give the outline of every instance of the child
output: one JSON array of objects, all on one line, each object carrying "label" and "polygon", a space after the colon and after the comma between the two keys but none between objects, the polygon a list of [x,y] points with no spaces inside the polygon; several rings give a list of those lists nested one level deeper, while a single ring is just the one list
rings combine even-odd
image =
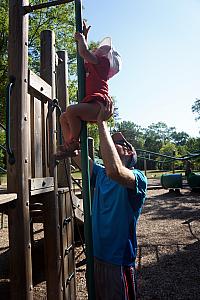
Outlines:
[{"label": "child", "polygon": [[78,44],[78,51],[80,55],[84,60],[86,73],[86,95],[80,103],[68,106],[65,112],[61,114],[60,120],[64,141],[64,150],[66,154],[73,155],[75,150],[80,149],[79,138],[81,127],[81,120],[89,122],[95,122],[98,114],[100,110],[100,106],[98,102],[102,102],[106,105],[107,102],[112,100],[108,93],[108,85],[107,81],[119,71],[121,66],[121,59],[118,53],[112,49],[111,38],[106,38],[102,41],[97,49],[90,51],[87,44],[87,34],[90,27],[87,28],[84,22],[83,30],[84,34],[77,32],[75,35],[75,39]]}]

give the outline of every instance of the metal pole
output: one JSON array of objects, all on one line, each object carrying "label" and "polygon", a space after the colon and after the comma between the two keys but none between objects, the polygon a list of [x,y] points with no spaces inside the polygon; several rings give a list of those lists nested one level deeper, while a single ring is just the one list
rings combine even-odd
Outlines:
[{"label": "metal pole", "polygon": [[[86,276],[87,280],[88,294],[88,300],[95,300],[94,280],[94,276],[93,275],[94,271],[93,252],[92,231],[91,216],[91,201],[90,186],[89,165],[88,154],[87,131],[87,127],[86,122],[82,122],[81,137],[81,153],[82,157],[81,162],[82,171],[83,191],[83,196],[84,218],[84,227],[86,250],[87,272]],[[78,53],[77,55],[77,62],[78,84],[78,100],[79,102],[84,98],[85,94],[85,75],[84,62]],[[76,29],[77,31],[81,32],[83,31],[82,22],[82,0],[75,0]]]}]

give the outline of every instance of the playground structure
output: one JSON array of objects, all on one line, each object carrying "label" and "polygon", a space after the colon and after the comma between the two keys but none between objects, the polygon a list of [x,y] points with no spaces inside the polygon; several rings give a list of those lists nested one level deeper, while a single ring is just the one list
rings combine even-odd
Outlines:
[{"label": "playground structure", "polygon": [[[75,216],[83,223],[80,199],[76,198],[71,192],[70,165],[69,159],[57,165],[54,156],[61,135],[57,120],[58,112],[65,109],[67,98],[67,51],[55,51],[55,36],[52,31],[46,30],[41,33],[40,77],[28,69],[28,13],[37,9],[72,2],[68,0],[56,1],[30,6],[27,0],[9,0],[9,78],[10,82],[8,86],[7,101],[8,106],[7,111],[6,146],[8,155],[7,172],[7,189],[0,192],[0,210],[8,212],[9,240],[10,279],[10,299],[33,299],[33,282],[37,281],[34,277],[33,253],[35,243],[34,239],[33,224],[39,220],[43,223],[44,237],[44,270],[46,283],[47,299],[76,299],[75,282],[74,243],[73,231]],[[82,31],[81,8],[81,1],[75,1],[76,19],[77,30]],[[84,82],[80,80],[85,74],[80,70],[82,62],[78,56],[79,75],[79,97],[82,97]],[[83,145],[86,149],[82,149],[82,155],[88,157],[87,145]],[[82,133],[82,139],[87,141],[86,126]],[[83,169],[88,173],[87,161]],[[88,182],[86,174],[82,180]],[[89,193],[85,187],[85,193]],[[85,222],[87,227],[87,216]],[[89,289],[91,284],[89,279]]]},{"label": "playground structure", "polygon": [[[53,32],[46,30],[41,34],[41,62],[40,77],[28,69],[28,13],[34,10],[49,6],[71,2],[66,0],[50,2],[36,5],[31,7],[27,1],[10,0],[10,25],[9,48],[9,74],[10,82],[8,90],[10,109],[7,118],[8,122],[7,130],[8,170],[8,183],[7,190],[0,195],[0,207],[8,211],[10,250],[10,280],[11,299],[33,299],[33,263],[32,256],[34,245],[33,223],[40,218],[44,225],[44,245],[45,277],[47,284],[47,299],[75,299],[76,295],[75,288],[75,275],[73,229],[74,216],[72,211],[70,190],[71,182],[67,182],[63,175],[64,164],[57,165],[53,158],[59,138],[59,129],[56,123],[56,112],[60,106],[64,111],[67,97],[67,55],[65,51],[61,51],[56,54],[55,47],[55,37]],[[91,240],[90,220],[90,195],[88,179],[87,142],[86,126],[82,132],[81,141],[84,158],[83,163],[83,186],[83,198],[89,200],[84,202],[85,226],[88,231],[86,235],[86,256],[92,258],[92,252],[90,244]],[[79,99],[83,98],[84,90],[84,84],[81,78],[84,74],[80,57],[78,57],[79,85]],[[77,218],[83,222],[83,215],[79,208],[80,202],[73,194],[73,206],[76,206],[75,213]],[[88,268],[89,285],[89,299],[93,299],[92,280],[92,260]],[[81,1],[75,1],[78,18],[77,27],[81,25]],[[68,159],[66,168],[70,173],[70,163]]]},{"label": "playground structure", "polygon": [[[161,177],[161,186],[159,187],[166,189],[179,189],[183,187],[183,181],[182,174],[176,173],[175,170],[174,165],[175,161],[180,161],[185,163],[186,164],[185,171],[185,176],[187,180],[187,184],[189,188],[198,191],[200,188],[200,174],[192,172],[190,165],[191,165],[191,160],[195,160],[195,159],[200,157],[200,153],[199,152],[195,153],[189,153],[189,154],[182,157],[179,157],[162,154],[146,150],[140,149],[136,149],[138,154],[138,158],[143,161],[143,165],[145,173],[146,176],[147,174],[147,161],[151,161],[156,162],[163,165],[164,164],[171,164],[172,168],[172,173],[174,174],[168,173],[170,174],[163,174]],[[155,161],[155,157],[157,158]]]}]

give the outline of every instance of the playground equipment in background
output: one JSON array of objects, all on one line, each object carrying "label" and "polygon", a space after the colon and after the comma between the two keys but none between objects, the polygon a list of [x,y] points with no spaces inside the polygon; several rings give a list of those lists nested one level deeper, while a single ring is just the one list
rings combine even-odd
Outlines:
[{"label": "playground equipment in background", "polygon": [[161,184],[164,189],[178,189],[182,188],[183,184],[182,186],[182,174],[162,174],[161,179]]},{"label": "playground equipment in background", "polygon": [[[183,185],[183,178],[181,173],[176,173],[178,174],[162,174],[161,179],[161,184],[164,189],[180,189],[184,187],[187,187],[186,185]],[[187,177],[186,176],[188,186],[190,188],[193,190],[199,190],[200,188],[200,174],[191,172]]]},{"label": "playground equipment in background", "polygon": [[[160,180],[161,182],[161,186],[165,189],[173,189],[177,190],[183,188],[183,181],[182,174],[176,173],[175,174],[174,163],[176,161],[181,161],[186,163],[186,168],[185,173],[187,180],[188,186],[192,189],[196,189],[196,190],[200,188],[200,174],[198,174],[192,173],[191,168],[191,160],[193,160],[199,157],[200,157],[200,152],[193,153],[189,153],[189,154],[181,157],[177,157],[158,153],[151,151],[140,149],[136,149],[138,156],[138,160],[143,160],[144,162],[144,167],[145,175],[147,175],[147,161],[155,161],[161,164],[166,163],[171,163],[172,165],[172,170],[173,174],[164,174],[162,175]],[[165,159],[163,160],[159,160],[155,159],[155,157],[160,157]]]},{"label": "playground equipment in background", "polygon": [[190,173],[187,177],[187,179],[188,185],[191,187],[189,188],[196,189],[194,188],[200,189],[200,174],[196,173],[192,173],[194,172]]}]

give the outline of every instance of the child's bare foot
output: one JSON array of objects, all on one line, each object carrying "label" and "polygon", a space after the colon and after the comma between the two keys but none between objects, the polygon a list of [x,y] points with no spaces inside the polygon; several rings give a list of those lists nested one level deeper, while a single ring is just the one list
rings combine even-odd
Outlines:
[{"label": "child's bare foot", "polygon": [[78,151],[77,150],[65,149],[67,148],[63,145],[59,145],[57,149],[57,151],[55,155],[54,154],[54,158],[57,160],[61,160],[64,159],[68,157],[74,157],[78,155]]},{"label": "child's bare foot", "polygon": [[65,144],[65,148],[67,151],[71,151],[80,150],[80,145],[79,141],[78,141],[74,139],[73,138],[70,142]]}]

